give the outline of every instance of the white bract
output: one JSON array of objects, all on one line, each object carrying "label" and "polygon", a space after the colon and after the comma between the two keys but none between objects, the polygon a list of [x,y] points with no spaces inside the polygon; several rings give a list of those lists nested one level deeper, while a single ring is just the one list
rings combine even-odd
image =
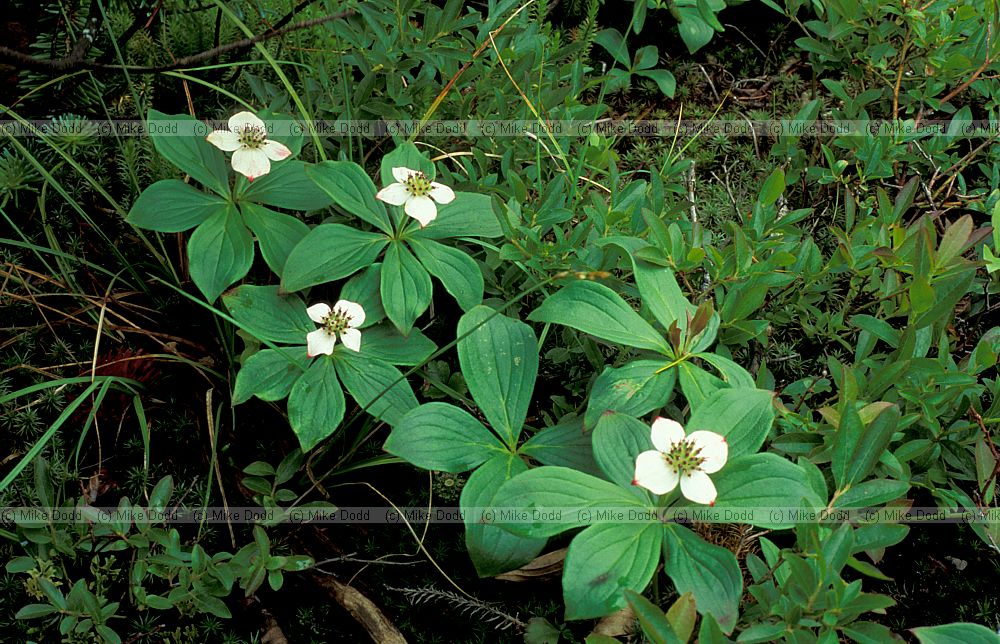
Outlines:
[{"label": "white bract", "polygon": [[436,202],[440,204],[447,204],[454,200],[455,194],[451,188],[442,184],[430,181],[423,172],[402,167],[394,167],[391,172],[396,182],[385,187],[377,193],[376,198],[392,205],[404,206],[404,212],[418,221],[421,227],[425,226],[436,218],[437,214]]},{"label": "white bract", "polygon": [[708,475],[719,471],[726,463],[728,456],[728,445],[724,437],[714,432],[699,430],[686,435],[683,426],[675,421],[661,417],[653,421],[651,429],[651,440],[655,449],[640,453],[637,458],[633,483],[658,495],[666,494],[675,489],[679,482],[682,495],[693,502],[714,505],[717,494],[714,484]]},{"label": "white bract", "polygon": [[341,340],[346,347],[356,352],[360,352],[361,340],[361,332],[358,328],[365,320],[365,312],[360,304],[345,300],[340,300],[331,308],[328,304],[318,303],[308,307],[307,312],[311,319],[322,326],[318,329],[307,334],[307,353],[310,358],[322,354],[328,355],[332,353],[335,345],[338,333]]},{"label": "white bract", "polygon": [[292,155],[290,149],[280,142],[267,140],[266,124],[251,112],[243,111],[232,116],[228,122],[229,130],[216,130],[208,135],[207,141],[223,151],[233,152],[231,161],[233,169],[251,181],[270,172],[270,161],[280,161]]}]

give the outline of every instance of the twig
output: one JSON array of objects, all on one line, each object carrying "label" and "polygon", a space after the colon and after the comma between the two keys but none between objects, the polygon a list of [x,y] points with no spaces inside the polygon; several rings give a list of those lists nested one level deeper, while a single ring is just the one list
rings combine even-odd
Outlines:
[{"label": "twig", "polygon": [[696,183],[695,168],[695,163],[692,159],[688,172],[687,180],[688,188],[688,198],[690,202],[690,215],[692,224],[698,224],[698,219],[695,201],[695,187]]},{"label": "twig", "polygon": [[232,42],[195,54],[180,58],[169,64],[152,66],[138,66],[109,64],[82,60],[94,39],[91,31],[86,28],[70,55],[62,59],[56,60],[39,59],[0,45],[0,63],[10,64],[21,69],[27,69],[54,74],[80,69],[122,71],[133,73],[158,73],[192,67],[231,51],[245,49],[255,44],[293,32],[351,16],[356,11],[349,9],[337,13],[296,23],[282,28],[270,30],[254,37]]},{"label": "twig", "polygon": [[710,76],[705,69],[703,65],[699,64],[697,65],[705,77],[709,84],[711,90],[717,102],[721,101],[721,99]]}]

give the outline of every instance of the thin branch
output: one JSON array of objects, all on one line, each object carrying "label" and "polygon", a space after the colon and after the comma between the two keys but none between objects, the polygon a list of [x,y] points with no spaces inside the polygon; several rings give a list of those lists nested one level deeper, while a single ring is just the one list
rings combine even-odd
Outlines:
[{"label": "thin branch", "polygon": [[153,66],[126,66],[82,60],[94,40],[93,31],[86,28],[70,54],[64,58],[56,60],[42,60],[0,45],[0,63],[10,64],[21,69],[28,69],[55,74],[80,69],[120,71],[127,71],[131,73],[157,73],[181,69],[198,65],[231,51],[249,48],[257,43],[279,37],[292,32],[309,28],[332,21],[348,17],[356,13],[352,8],[337,13],[296,23],[285,27],[271,30],[254,37],[232,42],[195,54],[178,59],[169,64]]}]

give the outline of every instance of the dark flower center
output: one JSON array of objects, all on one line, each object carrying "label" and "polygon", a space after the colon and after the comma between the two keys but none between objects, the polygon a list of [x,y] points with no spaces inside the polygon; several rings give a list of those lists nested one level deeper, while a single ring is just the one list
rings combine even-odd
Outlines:
[{"label": "dark flower center", "polygon": [[238,139],[242,147],[253,149],[257,149],[262,146],[266,139],[266,132],[264,128],[258,126],[248,125],[241,130],[238,134]]},{"label": "dark flower center", "polygon": [[351,316],[342,311],[337,310],[333,310],[324,320],[322,324],[327,333],[331,334],[340,334],[348,328],[351,320]]},{"label": "dark flower center", "polygon": [[681,440],[672,446],[669,452],[663,454],[663,458],[666,464],[674,469],[682,476],[690,474],[699,469],[701,465],[706,459],[698,455],[702,449],[696,446],[693,441],[687,440]]},{"label": "dark flower center", "polygon": [[413,172],[403,183],[411,195],[420,197],[429,195],[431,189],[431,183],[424,173],[420,172]]}]

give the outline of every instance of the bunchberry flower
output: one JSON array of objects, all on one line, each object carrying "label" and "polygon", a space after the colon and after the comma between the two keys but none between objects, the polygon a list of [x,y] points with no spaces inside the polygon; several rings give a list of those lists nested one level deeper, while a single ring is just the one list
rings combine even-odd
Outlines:
[{"label": "bunchberry flower", "polygon": [[270,172],[270,161],[280,161],[292,155],[290,149],[280,142],[267,140],[266,124],[251,112],[243,111],[232,116],[228,121],[229,130],[216,130],[208,135],[207,141],[221,150],[233,153],[231,162],[233,169],[251,181]]},{"label": "bunchberry flower", "polygon": [[324,303],[318,303],[308,307],[307,312],[311,319],[322,326],[318,329],[307,334],[307,353],[310,358],[322,354],[332,354],[338,334],[346,347],[356,352],[360,352],[361,342],[361,332],[358,328],[365,320],[365,313],[361,305],[347,300],[339,300],[332,308]]},{"label": "bunchberry flower", "polygon": [[423,172],[402,167],[394,167],[392,173],[397,182],[385,187],[376,194],[376,198],[392,205],[403,206],[405,213],[419,222],[421,227],[425,226],[437,217],[437,209],[435,203],[446,204],[454,200],[455,194],[452,189],[442,184],[430,181]]},{"label": "bunchberry flower", "polygon": [[655,449],[640,453],[637,458],[633,483],[658,495],[670,493],[679,483],[682,495],[693,502],[714,505],[717,494],[714,484],[708,475],[719,471],[726,463],[728,456],[728,445],[724,437],[714,432],[699,430],[686,435],[683,426],[675,421],[661,417],[656,419],[651,425],[651,440]]}]

